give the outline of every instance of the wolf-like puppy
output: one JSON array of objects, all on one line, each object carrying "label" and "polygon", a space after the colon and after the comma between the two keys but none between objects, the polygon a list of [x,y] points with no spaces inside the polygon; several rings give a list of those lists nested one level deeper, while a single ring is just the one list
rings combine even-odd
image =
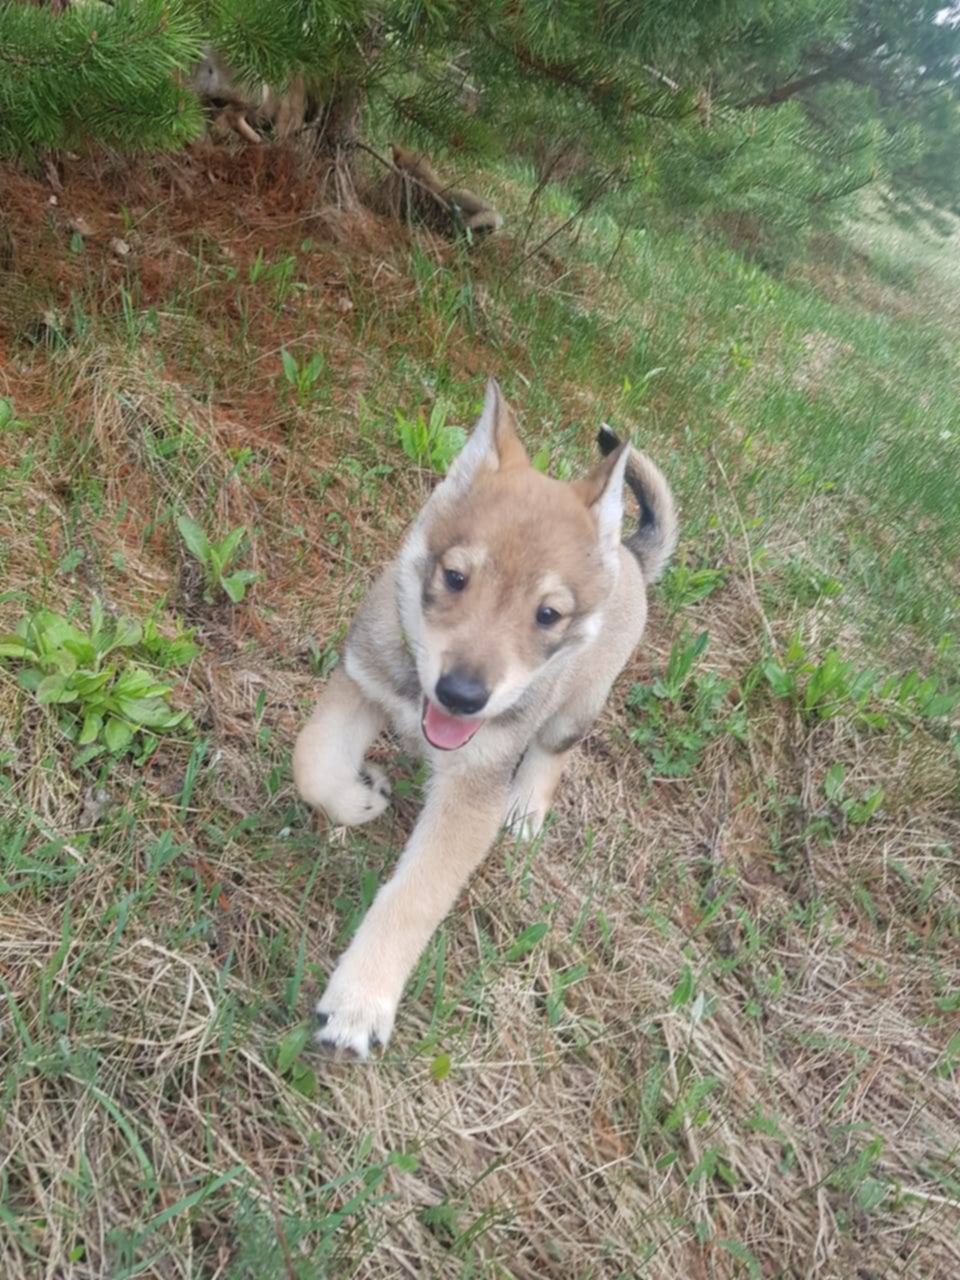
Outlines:
[{"label": "wolf-like puppy", "polygon": [[294,76],[284,91],[280,92],[266,85],[252,88],[244,86],[236,73],[213,46],[206,44],[202,47],[202,56],[190,72],[189,84],[206,109],[212,124],[220,128],[233,130],[248,143],[259,144],[264,140],[257,128],[269,128],[276,139],[282,140],[291,136],[303,127],[309,109],[303,76]]},{"label": "wolf-like puppy", "polygon": [[[399,554],[374,584],[355,617],[342,658],[294,749],[293,770],[299,793],[337,825],[356,825],[377,818],[388,805],[389,787],[383,772],[363,757],[388,720],[408,747],[425,755],[433,768],[425,805],[392,877],[382,887],[334,972],[317,1007],[320,1043],[367,1055],[371,1046],[387,1044],[406,979],[424,947],[505,823],[528,838],[540,831],[569,751],[589,730],[642,634],[646,617],[646,585],[657,578],[674,548],[678,528],[670,489],[656,465],[604,427],[599,438],[604,460],[585,477],[564,484],[534,469],[517,434],[513,412],[491,379],[480,418],[465,446],[409,531]],[[640,523],[624,544],[621,540],[625,479],[640,505]]]},{"label": "wolf-like puppy", "polygon": [[394,166],[399,179],[399,187],[393,186],[391,193],[395,214],[422,220],[442,234],[456,234],[466,232],[476,237],[492,233],[503,227],[503,217],[490,202],[468,189],[444,185],[426,154],[392,144],[391,151]]}]

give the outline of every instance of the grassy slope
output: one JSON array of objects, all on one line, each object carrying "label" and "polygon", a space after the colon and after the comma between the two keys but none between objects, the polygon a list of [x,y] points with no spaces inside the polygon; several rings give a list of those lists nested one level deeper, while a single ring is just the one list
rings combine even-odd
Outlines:
[{"label": "grassy slope", "polygon": [[[106,194],[75,174],[56,210],[28,183],[9,185],[17,273],[0,284],[0,389],[17,411],[2,437],[0,619],[7,626],[38,604],[85,613],[94,593],[112,610],[195,627],[200,654],[169,677],[194,726],[164,738],[146,766],[97,760],[78,770],[53,714],[18,687],[15,664],[0,665],[0,1056],[0,1271],[10,1277],[578,1276],[945,1276],[960,1270],[957,728],[897,683],[857,703],[856,672],[921,670],[943,690],[958,680],[958,276],[948,254],[864,230],[868,256],[832,245],[778,277],[691,238],[650,233],[623,244],[598,224],[565,259],[523,258],[508,237],[484,247],[471,260],[368,221],[318,217],[284,164],[247,156],[204,173],[105,175]],[[417,766],[379,748],[401,786],[391,818],[341,841],[314,827],[289,785],[288,746],[359,596],[430,484],[398,446],[394,415],[443,404],[449,423],[468,423],[487,372],[496,372],[520,410],[526,435],[562,475],[587,461],[601,419],[633,433],[671,475],[684,511],[679,566],[656,595],[647,639],[563,786],[553,827],[533,851],[501,846],[424,957],[384,1061],[364,1068],[298,1054],[297,1026],[417,813]],[[244,604],[210,603],[173,522],[185,511],[218,536],[241,524],[251,536],[240,563],[262,575]],[[320,351],[324,370],[298,395],[282,377],[284,343],[301,364]],[[853,667],[818,703],[809,689],[832,646]],[[68,217],[83,216],[94,235],[71,239]],[[525,191],[516,177],[501,192],[519,210]],[[122,262],[108,247],[115,234],[133,248]]]}]

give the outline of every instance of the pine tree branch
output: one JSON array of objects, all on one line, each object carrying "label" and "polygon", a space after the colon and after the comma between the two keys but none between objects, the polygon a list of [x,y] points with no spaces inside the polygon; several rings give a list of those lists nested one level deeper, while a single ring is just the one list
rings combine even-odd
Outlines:
[{"label": "pine tree branch", "polygon": [[845,52],[817,70],[789,81],[775,88],[756,95],[737,104],[739,108],[770,107],[782,104],[795,96],[821,84],[843,79],[852,79],[855,66],[883,49],[883,44],[875,37]]},{"label": "pine tree branch", "polygon": [[[619,105],[624,116],[637,115],[656,119],[663,118],[664,112],[643,106],[643,98],[635,90],[612,75],[587,78],[582,68],[570,63],[549,60],[542,57],[519,39],[501,40],[488,28],[485,34],[492,44],[514,58],[524,69],[537,75],[551,83],[579,92],[598,109],[606,110]],[[652,68],[644,68],[663,81],[671,94],[676,94],[680,87],[668,81]],[[692,108],[682,113],[691,114]]]},{"label": "pine tree branch", "polygon": [[550,62],[542,58],[526,46],[515,41],[506,46],[494,41],[500,47],[514,56],[520,65],[555,83],[575,89],[599,106],[609,105],[610,87],[601,81],[586,81],[575,68],[567,64]]},{"label": "pine tree branch", "polygon": [[[44,68],[75,69],[85,64],[94,51],[97,44],[96,32],[92,31],[87,37],[86,44],[81,52],[66,60],[62,50],[54,49],[51,54],[40,56],[32,56],[14,53],[0,46],[0,62],[25,68]],[[147,41],[157,39],[166,34],[168,28],[166,22],[161,21],[149,30],[143,31],[113,47],[112,52],[121,54]]]}]

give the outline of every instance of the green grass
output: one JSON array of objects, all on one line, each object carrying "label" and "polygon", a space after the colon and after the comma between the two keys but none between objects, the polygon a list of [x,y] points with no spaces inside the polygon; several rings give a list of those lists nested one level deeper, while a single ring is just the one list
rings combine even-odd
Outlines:
[{"label": "green grass", "polygon": [[[131,663],[148,668],[177,724],[80,758],[77,710],[36,697],[18,653],[0,657],[0,1263],[3,1276],[307,1278],[414,1274],[487,1277],[946,1276],[956,1271],[960,1222],[960,1037],[960,729],[957,719],[960,490],[956,409],[959,273],[950,250],[866,223],[841,243],[822,243],[774,273],[688,229],[631,235],[595,221],[557,258],[529,257],[505,235],[467,254],[378,227],[306,236],[287,208],[249,228],[229,187],[189,215],[145,187],[67,192],[96,224],[123,209],[135,248],[120,277],[91,240],[76,253],[38,213],[0,327],[6,361],[0,385],[0,630],[56,612],[84,637],[134,619],[127,647],[96,657],[116,681]],[[547,831],[529,849],[504,840],[420,960],[384,1059],[363,1067],[319,1058],[306,1035],[311,1004],[416,819],[423,769],[381,744],[396,803],[375,827],[334,839],[294,797],[289,747],[362,595],[476,413],[486,373],[500,377],[538,464],[566,478],[593,461],[595,428],[609,420],[661,463],[681,502],[682,540],[674,566],[654,593],[648,635],[565,781]],[[522,209],[529,187],[519,170],[497,176],[503,207]]]}]

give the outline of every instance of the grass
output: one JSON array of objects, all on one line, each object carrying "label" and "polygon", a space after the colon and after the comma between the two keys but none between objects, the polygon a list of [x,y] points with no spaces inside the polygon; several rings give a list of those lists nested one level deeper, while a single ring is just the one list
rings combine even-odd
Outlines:
[{"label": "grass", "polygon": [[[79,760],[69,715],[24,686],[16,654],[0,660],[0,1267],[4,1277],[277,1277],[437,1275],[497,1277],[948,1276],[960,1269],[960,966],[959,507],[957,401],[958,282],[952,251],[866,225],[775,272],[689,232],[654,230],[625,239],[597,220],[559,257],[525,255],[506,233],[468,255],[370,219],[318,211],[292,170],[243,154],[203,172],[68,173],[62,204],[96,231],[81,244],[49,213],[43,188],[10,176],[17,269],[0,294],[0,631],[54,612],[86,634],[93,618],[133,620],[128,654],[163,693],[169,728]],[[629,433],[663,465],[681,501],[683,536],[675,566],[654,596],[648,634],[593,734],[578,752],[546,833],[529,849],[503,841],[421,959],[385,1058],[368,1067],[329,1062],[312,1053],[305,1027],[312,1000],[416,818],[423,771],[383,742],[397,803],[376,827],[335,840],[295,800],[288,749],[362,594],[475,412],[488,371],[501,377],[540,465],[569,476],[588,462],[601,420]],[[504,207],[520,208],[529,186],[519,170],[497,178]],[[133,250],[121,264],[106,247],[116,223]]]}]

